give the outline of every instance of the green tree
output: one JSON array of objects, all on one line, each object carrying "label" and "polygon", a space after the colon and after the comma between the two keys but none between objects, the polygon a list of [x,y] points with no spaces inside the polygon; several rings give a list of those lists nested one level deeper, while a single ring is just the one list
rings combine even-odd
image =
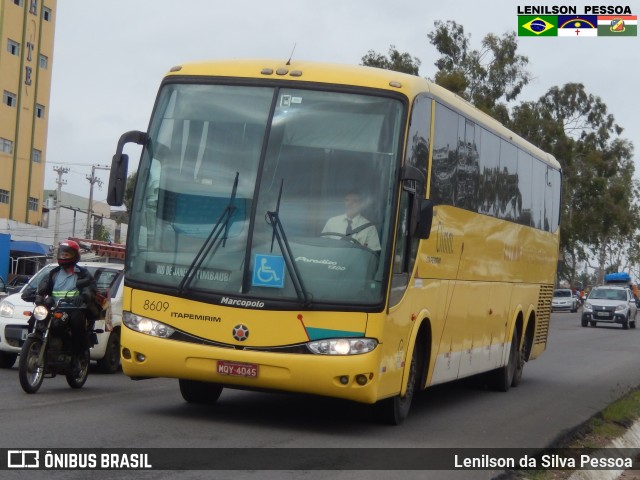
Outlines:
[{"label": "green tree", "polygon": [[362,65],[396,71],[418,76],[421,62],[418,58],[414,57],[407,53],[400,53],[393,44],[391,45],[388,53],[388,57],[371,50],[361,59]]},{"label": "green tree", "polygon": [[520,94],[523,87],[529,83],[531,75],[526,69],[528,57],[517,54],[517,37],[514,31],[506,33],[501,37],[488,33],[482,40],[480,50],[470,49],[470,35],[465,34],[463,26],[451,20],[444,22],[434,21],[435,30],[427,35],[431,43],[442,56],[434,63],[438,70],[435,76],[435,82],[468,100],[478,108],[502,121],[508,120],[507,103],[516,99]]},{"label": "green tree", "polygon": [[617,268],[638,258],[634,245],[637,225],[640,220],[637,204],[637,185],[634,179],[633,146],[629,141],[619,137],[622,130],[599,97],[587,93],[583,85],[578,83],[570,83],[560,87],[553,87],[536,102],[526,102],[514,108],[508,126],[544,150],[553,154],[563,166],[563,190],[561,242],[561,265],[558,273],[559,279],[573,285],[579,273],[580,265],[586,263],[596,271],[596,281],[601,282],[607,268]]},{"label": "green tree", "polygon": [[111,235],[109,231],[102,223],[99,223],[94,225],[93,239],[95,240],[109,242],[111,241]]}]

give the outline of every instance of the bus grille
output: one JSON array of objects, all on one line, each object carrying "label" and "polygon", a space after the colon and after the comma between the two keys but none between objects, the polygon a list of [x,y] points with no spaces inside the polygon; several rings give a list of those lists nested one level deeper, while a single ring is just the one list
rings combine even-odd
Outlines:
[{"label": "bus grille", "polygon": [[191,335],[185,332],[180,331],[176,331],[169,339],[190,343],[213,346],[223,348],[240,350],[263,351],[261,352],[282,353],[307,354],[312,354],[304,344],[289,345],[268,347],[255,347],[235,345],[228,344],[205,339]]},{"label": "bus grille", "polygon": [[552,301],[554,288],[553,285],[541,285],[540,288],[538,303],[536,329],[534,343],[537,344],[545,344],[547,340],[548,335]]}]

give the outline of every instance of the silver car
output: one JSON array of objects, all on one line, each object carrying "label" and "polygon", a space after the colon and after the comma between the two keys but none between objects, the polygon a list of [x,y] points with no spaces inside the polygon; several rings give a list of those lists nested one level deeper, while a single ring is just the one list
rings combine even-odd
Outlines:
[{"label": "silver car", "polygon": [[621,324],[624,329],[636,327],[636,320],[637,308],[635,299],[631,290],[628,288],[620,286],[600,286],[593,289],[584,303],[581,323],[584,328],[588,325],[595,326],[600,322],[605,323],[616,323]]},{"label": "silver car", "polygon": [[565,311],[576,312],[578,308],[578,300],[570,289],[556,289],[553,296],[552,301],[552,311]]}]

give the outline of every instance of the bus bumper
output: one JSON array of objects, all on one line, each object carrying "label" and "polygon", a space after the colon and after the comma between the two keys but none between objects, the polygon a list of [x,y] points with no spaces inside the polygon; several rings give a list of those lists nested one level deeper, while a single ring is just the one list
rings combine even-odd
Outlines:
[{"label": "bus bumper", "polygon": [[[307,354],[278,353],[207,346],[155,337],[133,331],[123,326],[121,342],[122,366],[124,374],[132,378],[152,378],[157,377],[180,378],[215,383],[231,388],[283,391],[311,394],[345,399],[363,403],[376,403],[380,373],[376,366],[380,364],[380,345],[373,351],[365,354],[344,356]],[[218,373],[218,365],[233,362],[244,364],[249,368],[240,368],[241,373],[250,372],[251,376],[234,375]]]}]

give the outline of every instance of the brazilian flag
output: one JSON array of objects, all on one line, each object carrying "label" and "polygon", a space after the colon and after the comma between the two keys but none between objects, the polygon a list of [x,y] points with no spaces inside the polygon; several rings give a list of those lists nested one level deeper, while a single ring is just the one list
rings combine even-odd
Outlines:
[{"label": "brazilian flag", "polygon": [[544,15],[540,16],[520,15],[518,18],[518,36],[558,36],[557,20],[557,16],[552,16]]}]

